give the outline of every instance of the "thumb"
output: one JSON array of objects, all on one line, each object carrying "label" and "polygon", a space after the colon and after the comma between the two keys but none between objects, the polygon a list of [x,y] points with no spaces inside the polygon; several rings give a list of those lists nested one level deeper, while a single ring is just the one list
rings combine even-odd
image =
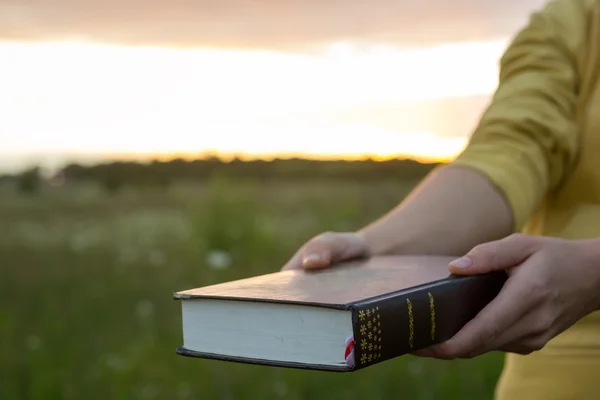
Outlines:
[{"label": "thumb", "polygon": [[348,233],[332,233],[328,232],[319,235],[307,242],[294,256],[283,269],[318,269],[325,268],[336,262],[364,255],[366,251],[365,241],[359,233],[350,232]]},{"label": "thumb", "polygon": [[514,234],[505,238],[476,246],[464,256],[449,263],[449,269],[451,273],[462,275],[470,275],[487,273],[489,272],[509,269],[519,265],[535,252],[538,241],[535,237],[519,234]]},{"label": "thumb", "polygon": [[336,262],[345,260],[356,257],[361,256],[365,253],[365,246],[364,241],[360,235],[356,233],[325,233],[310,241],[302,251],[302,264],[305,269],[315,269],[327,267]]}]

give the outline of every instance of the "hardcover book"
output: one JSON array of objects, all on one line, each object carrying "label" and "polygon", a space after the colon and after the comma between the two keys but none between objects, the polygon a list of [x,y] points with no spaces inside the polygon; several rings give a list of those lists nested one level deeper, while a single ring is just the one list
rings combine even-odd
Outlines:
[{"label": "hardcover book", "polygon": [[181,301],[183,342],[176,352],[184,356],[275,366],[334,371],[356,371],[449,339],[496,296],[507,278],[503,271],[474,276],[455,276],[448,273],[448,264],[453,258],[437,256],[379,256],[340,263],[328,269],[315,271],[289,270],[175,293],[174,298]]}]

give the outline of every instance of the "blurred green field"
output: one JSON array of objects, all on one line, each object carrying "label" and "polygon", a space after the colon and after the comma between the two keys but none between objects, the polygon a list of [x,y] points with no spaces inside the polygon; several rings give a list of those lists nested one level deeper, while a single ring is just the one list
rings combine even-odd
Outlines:
[{"label": "blurred green field", "polygon": [[399,358],[352,374],[327,373],[242,365],[186,358],[175,355],[175,348],[181,343],[180,304],[172,299],[173,291],[276,271],[307,238],[326,230],[353,230],[376,218],[396,204],[416,182],[381,181],[373,182],[311,182],[261,185],[259,181],[214,180],[204,185],[174,185],[164,190],[125,190],[109,196],[93,185],[49,190],[33,197],[0,190],[0,399],[322,399],[483,399],[490,398],[503,361],[497,353],[472,360],[446,362],[410,357]]}]

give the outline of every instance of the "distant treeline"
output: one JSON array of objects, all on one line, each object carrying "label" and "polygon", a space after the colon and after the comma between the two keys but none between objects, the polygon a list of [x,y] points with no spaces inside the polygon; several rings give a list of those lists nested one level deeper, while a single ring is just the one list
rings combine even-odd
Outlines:
[{"label": "distant treeline", "polygon": [[[181,159],[166,161],[138,162],[110,162],[93,165],[70,164],[61,169],[50,181],[62,184],[96,183],[101,185],[111,192],[125,186],[165,186],[178,181],[204,181],[216,175],[223,176],[233,179],[256,179],[261,181],[318,179],[369,180],[385,179],[416,180],[423,178],[426,174],[438,165],[434,163],[422,163],[409,159],[394,159],[386,161],[327,161],[300,159],[285,159],[244,161],[240,160],[226,161],[216,158],[207,158],[188,161]],[[20,190],[26,192],[35,191],[37,185],[43,182],[39,168],[34,168],[15,175],[7,175],[0,177],[0,184],[4,182],[14,182]]]}]

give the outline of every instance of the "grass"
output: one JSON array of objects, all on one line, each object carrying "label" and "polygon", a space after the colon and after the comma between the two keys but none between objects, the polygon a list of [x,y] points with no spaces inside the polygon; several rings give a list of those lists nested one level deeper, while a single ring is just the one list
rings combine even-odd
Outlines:
[{"label": "grass", "polygon": [[125,191],[109,197],[94,187],[61,188],[28,198],[7,191],[0,192],[0,399],[277,399],[343,398],[348,399],[387,399],[490,398],[503,361],[496,353],[472,360],[445,362],[407,356],[352,374],[325,373],[234,364],[179,357],[173,351],[181,343],[180,304],[170,298],[173,291],[276,271],[306,239],[325,230],[354,230],[392,208],[411,188],[415,182],[360,182],[277,184],[215,180],[206,185],[179,185],[160,192]]}]

